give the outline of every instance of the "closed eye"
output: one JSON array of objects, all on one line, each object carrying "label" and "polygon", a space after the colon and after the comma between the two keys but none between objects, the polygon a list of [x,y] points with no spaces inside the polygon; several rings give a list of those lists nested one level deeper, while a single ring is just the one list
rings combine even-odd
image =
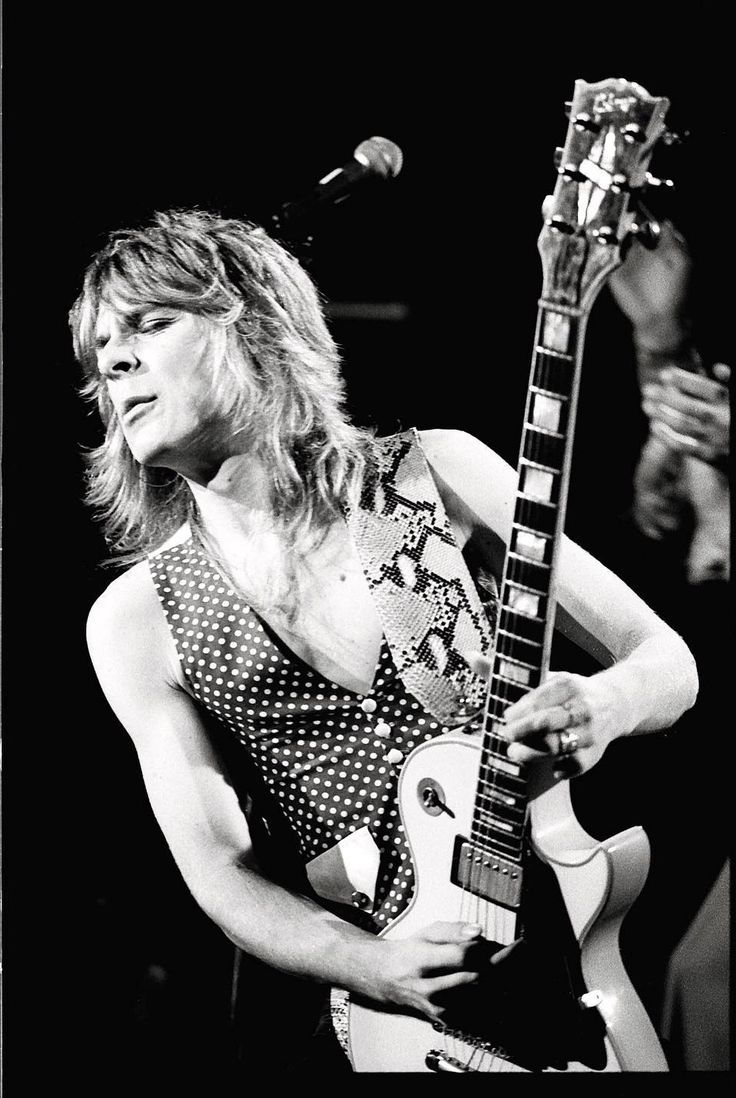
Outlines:
[{"label": "closed eye", "polygon": [[162,330],[174,323],[177,318],[173,316],[154,316],[146,315],[139,320],[135,325],[136,330],[144,334],[157,331]]}]

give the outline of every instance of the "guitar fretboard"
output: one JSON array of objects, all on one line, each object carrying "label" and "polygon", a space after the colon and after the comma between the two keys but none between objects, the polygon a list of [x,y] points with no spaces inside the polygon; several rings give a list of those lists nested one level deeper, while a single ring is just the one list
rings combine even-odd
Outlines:
[{"label": "guitar fretboard", "polygon": [[505,709],[538,685],[547,667],[554,617],[551,608],[556,557],[564,519],[582,346],[583,317],[579,311],[540,304],[518,467],[518,483],[511,538],[507,551],[501,588],[499,620],[489,693],[488,719],[484,737],[471,836],[474,846],[487,853],[518,862],[523,858],[528,802],[526,782],[520,767],[508,759],[502,731]]}]

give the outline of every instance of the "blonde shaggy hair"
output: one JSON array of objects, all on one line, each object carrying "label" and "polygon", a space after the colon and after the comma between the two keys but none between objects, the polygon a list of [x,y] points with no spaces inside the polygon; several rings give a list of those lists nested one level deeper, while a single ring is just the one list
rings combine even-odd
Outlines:
[{"label": "blonde shaggy hair", "polygon": [[69,314],[75,352],[86,378],[82,394],[96,403],[107,431],[103,444],[87,453],[87,500],[101,521],[108,545],[116,560],[129,564],[146,556],[188,521],[196,527],[197,516],[193,498],[183,477],[164,469],[142,468],[129,450],[96,362],[95,329],[100,306],[177,308],[205,319],[211,336],[212,382],[215,403],[235,432],[246,430],[252,445],[272,474],[272,503],[286,537],[295,545],[314,539],[357,488],[376,445],[371,432],[352,426],[345,413],[339,352],[327,328],[317,289],[298,261],[259,226],[197,210],[174,210],[156,214],[148,227],[115,232],[87,268],[82,291]]}]

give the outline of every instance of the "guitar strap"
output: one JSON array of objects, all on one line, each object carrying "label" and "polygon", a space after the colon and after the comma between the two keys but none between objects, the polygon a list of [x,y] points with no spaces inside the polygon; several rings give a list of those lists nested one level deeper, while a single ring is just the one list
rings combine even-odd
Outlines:
[{"label": "guitar strap", "polygon": [[416,429],[382,440],[377,466],[366,476],[358,503],[346,509],[346,520],[379,614],[397,671],[408,690],[435,719],[449,726],[461,724],[484,703],[485,683],[469,669],[465,656],[472,651],[489,654],[496,623],[498,604],[495,582],[487,592],[487,604],[483,604],[455,538]]}]

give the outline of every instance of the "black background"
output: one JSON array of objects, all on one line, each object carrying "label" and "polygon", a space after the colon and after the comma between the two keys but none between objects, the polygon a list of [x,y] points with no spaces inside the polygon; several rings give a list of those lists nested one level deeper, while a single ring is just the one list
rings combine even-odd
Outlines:
[{"label": "black background", "polygon": [[[293,27],[263,33],[199,11],[196,24],[176,14],[155,42],[140,14],[123,13],[102,29],[92,16],[7,27],[5,91],[4,639],[6,1064],[28,1094],[52,1080],[80,1092],[108,1093],[131,1068],[144,1094],[147,1078],[188,1079],[201,1070],[215,1092],[228,1049],[225,1031],[229,946],[189,900],[149,811],[132,747],[100,696],[82,639],[88,607],[112,576],[98,567],[105,549],[81,502],[82,448],[98,441],[97,423],[80,399],[65,319],[88,260],[110,230],[147,219],[155,209],[196,205],[268,224],[271,213],[348,159],[359,141],[378,133],[400,144],[406,161],[398,180],[357,193],[321,222],[307,262],[330,307],[347,302],[400,302],[408,310],[404,321],[335,318],[331,326],[343,350],[352,413],[385,433],[409,425],[468,429],[515,463],[541,272],[536,246],[542,198],[554,188],[553,149],[563,143],[574,80],[624,76],[671,100],[670,124],[692,135],[681,149],[659,153],[651,168],[676,178],[677,191],[656,207],[685,229],[696,261],[699,335],[707,359],[729,359],[731,185],[728,170],[733,114],[718,46],[727,30],[703,4],[703,41],[688,28],[662,39],[653,13],[646,28],[624,25],[568,37],[552,12],[536,28],[431,25],[403,32],[376,17],[333,43],[328,26],[319,52]],[[723,861],[726,789],[713,740],[727,734],[711,722],[616,746],[576,790],[581,820],[594,835],[642,822],[654,840],[653,869],[647,893],[627,922],[623,946],[641,995],[656,1016],[663,964]],[[604,289],[590,319],[567,525],[569,534],[625,575],[678,624],[681,588],[667,589],[659,563],[633,554],[624,519],[642,430],[628,328]],[[730,644],[729,605],[719,603],[707,628]],[[560,649],[558,663],[584,668],[576,655]],[[263,1001],[277,1028],[279,1004]]]}]

